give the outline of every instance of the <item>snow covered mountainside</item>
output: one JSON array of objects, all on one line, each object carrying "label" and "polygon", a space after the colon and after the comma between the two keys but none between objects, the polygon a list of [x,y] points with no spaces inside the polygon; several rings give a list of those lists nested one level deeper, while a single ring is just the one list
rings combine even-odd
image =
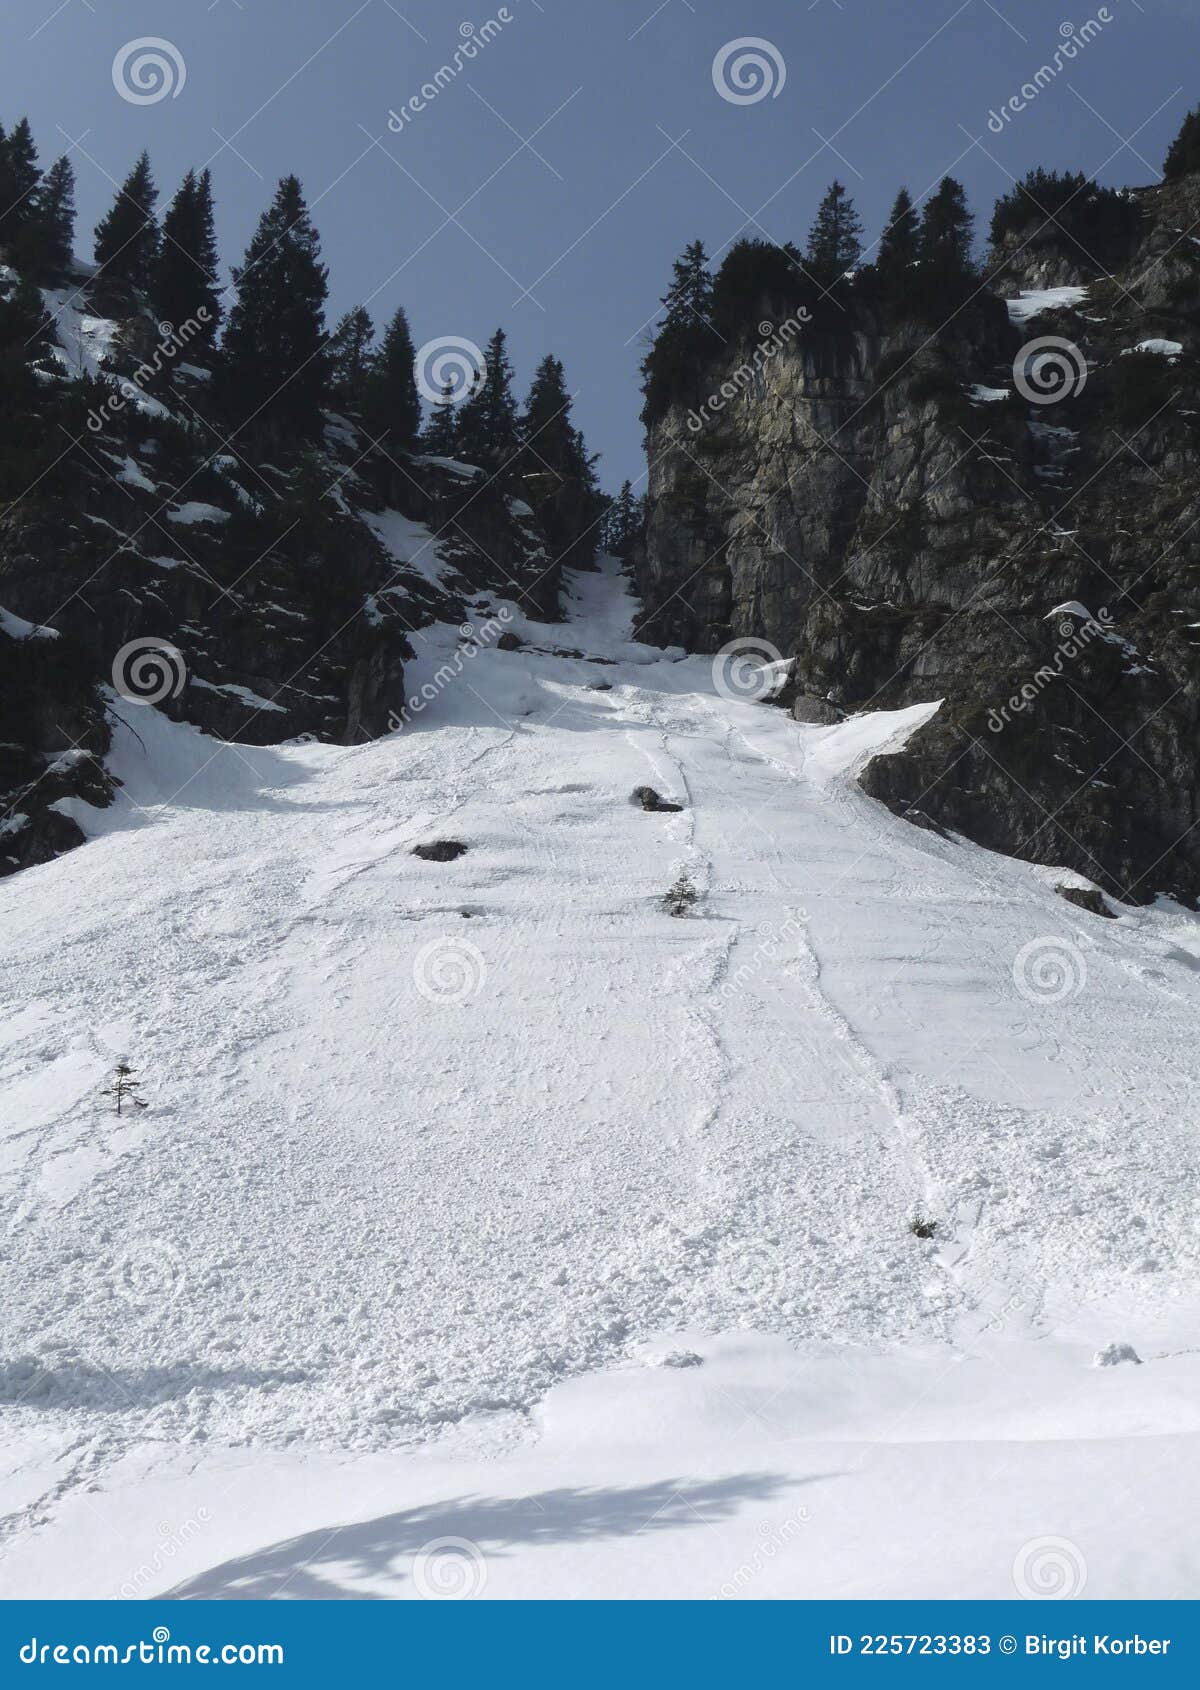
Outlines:
[{"label": "snow covered mountainside", "polygon": [[[1200,919],[1166,899],[1102,920],[1056,893],[1086,882],[912,827],[858,789],[857,772],[936,715],[937,701],[817,727],[721,694],[709,659],[633,643],[627,582],[612,561],[569,577],[566,625],[530,622],[514,604],[480,595],[474,641],[444,621],[415,634],[404,686],[423,706],[401,732],[361,745],[236,746],[117,699],[111,807],[68,801],[88,844],[0,883],[0,1093],[4,1194],[0,1595],[1187,1596],[1200,1573],[1192,1525],[1200,1499],[1200,1236],[1194,1122]],[[116,1112],[101,1090],[119,1059],[133,1065],[147,1107]],[[657,812],[629,801],[642,785],[681,807]]]}]

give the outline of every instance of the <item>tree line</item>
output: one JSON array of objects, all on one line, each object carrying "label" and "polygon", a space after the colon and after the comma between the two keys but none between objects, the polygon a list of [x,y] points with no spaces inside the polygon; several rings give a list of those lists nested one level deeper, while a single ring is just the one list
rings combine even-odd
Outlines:
[{"label": "tree line", "polygon": [[[561,359],[548,354],[537,367],[526,402],[518,403],[505,332],[499,328],[489,341],[474,383],[464,395],[444,388],[424,422],[412,332],[403,306],[394,312],[379,338],[367,308],[358,305],[327,331],[328,268],[297,176],[282,178],[226,288],[221,284],[211,174],[190,169],[161,216],[150,158],[140,154],[94,233],[94,297],[133,312],[142,299],[149,303],[165,336],[189,320],[188,358],[210,367],[215,412],[244,439],[301,447],[320,439],[329,408],[349,414],[389,454],[420,451],[467,461],[543,494],[570,485],[577,519],[580,500],[602,507],[593,456],[572,419],[572,400]],[[20,285],[0,298],[0,361],[34,347],[45,314],[38,288],[72,279],[76,211],[74,168],[66,155],[42,172],[29,122],[23,118],[8,132],[0,125],[0,255],[20,274]]]}]

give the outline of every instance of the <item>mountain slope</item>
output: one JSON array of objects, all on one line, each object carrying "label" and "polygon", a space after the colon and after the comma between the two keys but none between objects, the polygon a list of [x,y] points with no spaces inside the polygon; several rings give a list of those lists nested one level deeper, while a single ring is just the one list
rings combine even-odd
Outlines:
[{"label": "mountain slope", "polygon": [[[217,1564],[323,1526],[334,1493],[345,1519],[364,1518],[382,1493],[409,1506],[483,1487],[650,1486],[628,1509],[538,1504],[584,1542],[632,1533],[700,1474],[743,1474],[697,1503],[701,1523],[730,1521],[719,1564],[763,1521],[787,1515],[782,1486],[747,1481],[761,1460],[835,1472],[852,1456],[829,1441],[984,1440],[944,1469],[961,1487],[994,1483],[995,1439],[1030,1440],[1005,1505],[954,1531],[983,1594],[1004,1594],[1027,1508],[1042,1497],[1048,1534],[1088,1521],[1100,1463],[1079,1440],[1118,1437],[1145,1516],[1139,1546],[1174,1517],[1162,1472],[1172,1438],[1198,1430],[1187,1398],[1198,1256],[1193,1128],[1200,932],[1194,915],[1164,900],[1105,922],[1054,893],[1077,880],[914,829],[857,789],[856,772],[937,716],[934,701],[819,729],[716,692],[709,661],[630,642],[633,607],[618,565],[572,576],[567,624],[531,623],[513,603],[479,598],[474,641],[440,621],[416,637],[405,684],[425,705],[403,732],[361,747],[224,745],[153,710],[117,705],[114,805],[70,810],[91,843],[2,886],[6,1283],[0,1395],[8,1408],[10,1541],[0,1587],[22,1589],[54,1555],[74,1590],[97,1593],[96,1576],[62,1547],[91,1509],[130,1534],[130,1569],[152,1558],[153,1518],[182,1522],[221,1476],[222,1524],[158,1564],[147,1593],[196,1576],[208,1595],[242,1579]],[[844,1522],[805,1539],[803,1577],[842,1595],[832,1544],[868,1540],[887,1509],[956,1510],[954,1483],[921,1463],[827,1507]],[[408,1593],[412,1544],[384,1526],[346,1588]],[[856,1589],[931,1593],[929,1557],[882,1564],[872,1549]],[[148,1107],[115,1115],[99,1089],[119,1057],[135,1067]],[[1134,1593],[1111,1527],[1096,1545],[1117,1595]],[[1089,1370],[1093,1350],[1130,1341],[1148,1365]],[[243,1573],[282,1580],[314,1556],[297,1546]],[[537,1592],[546,1565],[518,1555],[506,1588]],[[699,896],[679,918],[661,900],[683,871]],[[628,801],[642,784],[683,806],[663,815]],[[1156,1595],[1192,1572],[1158,1550]],[[643,1561],[613,1562],[590,1564],[614,1591]],[[456,861],[423,860],[414,846],[462,842]],[[415,1440],[436,1444],[436,1465],[399,1458]],[[702,1365],[644,1371],[673,1350]],[[105,1591],[135,1575],[104,1566]],[[477,1462],[512,1447],[514,1467]],[[525,643],[500,650],[499,625]]]}]

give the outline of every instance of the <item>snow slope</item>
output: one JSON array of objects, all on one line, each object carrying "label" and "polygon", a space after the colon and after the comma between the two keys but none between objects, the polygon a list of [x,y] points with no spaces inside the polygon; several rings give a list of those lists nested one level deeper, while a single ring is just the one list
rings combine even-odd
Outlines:
[{"label": "snow slope", "polygon": [[[1061,876],[911,828],[863,796],[852,777],[874,751],[898,744],[937,704],[817,729],[717,693],[710,661],[634,644],[623,577],[610,562],[575,579],[568,627],[510,619],[525,649],[458,648],[457,628],[427,629],[406,683],[431,701],[403,732],[364,747],[233,748],[130,705],[114,759],[124,798],[107,813],[75,807],[88,847],[0,884],[0,1183],[4,1204],[0,1594],[428,1594],[421,1548],[444,1536],[478,1545],[490,1595],[1008,1595],[1028,1544],[1064,1538],[1087,1567],[1087,1595],[1182,1595],[1195,1589],[1200,1416],[1194,1111],[1200,922],[1168,902],[1102,922],[1054,895]],[[147,1107],[115,1115],[99,1089],[119,1056],[136,1067]],[[690,915],[673,919],[660,901],[682,870],[701,894]],[[683,804],[679,814],[648,814],[628,801],[642,783]],[[470,847],[456,862],[421,861],[412,846],[442,838]],[[1144,1365],[1091,1366],[1112,1341],[1132,1344]]]}]

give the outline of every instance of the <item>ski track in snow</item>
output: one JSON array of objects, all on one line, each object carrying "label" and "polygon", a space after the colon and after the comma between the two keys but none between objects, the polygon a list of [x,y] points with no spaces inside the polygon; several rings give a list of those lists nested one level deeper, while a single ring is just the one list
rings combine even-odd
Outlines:
[{"label": "ski track in snow", "polygon": [[[1200,1245],[1194,1126],[1200,922],[1167,902],[1100,923],[1054,896],[1057,875],[908,827],[853,785],[864,757],[925,720],[927,708],[818,729],[715,695],[708,661],[633,645],[624,578],[608,563],[575,577],[568,628],[513,621],[538,646],[577,645],[610,663],[482,649],[404,732],[362,747],[227,748],[150,710],[134,711],[113,755],[125,792],[112,812],[76,811],[93,837],[84,849],[0,884],[0,1190],[6,1210],[0,1396],[26,1481],[4,1483],[16,1536],[147,1443],[380,1451],[432,1440],[496,1454],[537,1435],[536,1408],[556,1385],[629,1359],[660,1333],[752,1331],[877,1355],[934,1345],[949,1363],[987,1333],[1018,1343],[1064,1332],[1095,1345],[1149,1327],[1185,1347]],[[1055,1001],[1030,1002],[1013,980],[1023,946],[1044,938],[1083,979]],[[136,1067],[148,1107],[116,1116],[99,1091],[118,1056]],[[411,693],[454,651],[455,630],[432,629],[408,674]],[[689,915],[672,919],[660,899],[682,869],[702,894]],[[645,782],[685,805],[679,814],[644,814],[628,797]],[[415,859],[412,845],[445,836],[470,847],[452,864]],[[437,1001],[437,967],[449,959],[468,1001]],[[928,1242],[907,1231],[918,1210],[941,1224]]]}]

